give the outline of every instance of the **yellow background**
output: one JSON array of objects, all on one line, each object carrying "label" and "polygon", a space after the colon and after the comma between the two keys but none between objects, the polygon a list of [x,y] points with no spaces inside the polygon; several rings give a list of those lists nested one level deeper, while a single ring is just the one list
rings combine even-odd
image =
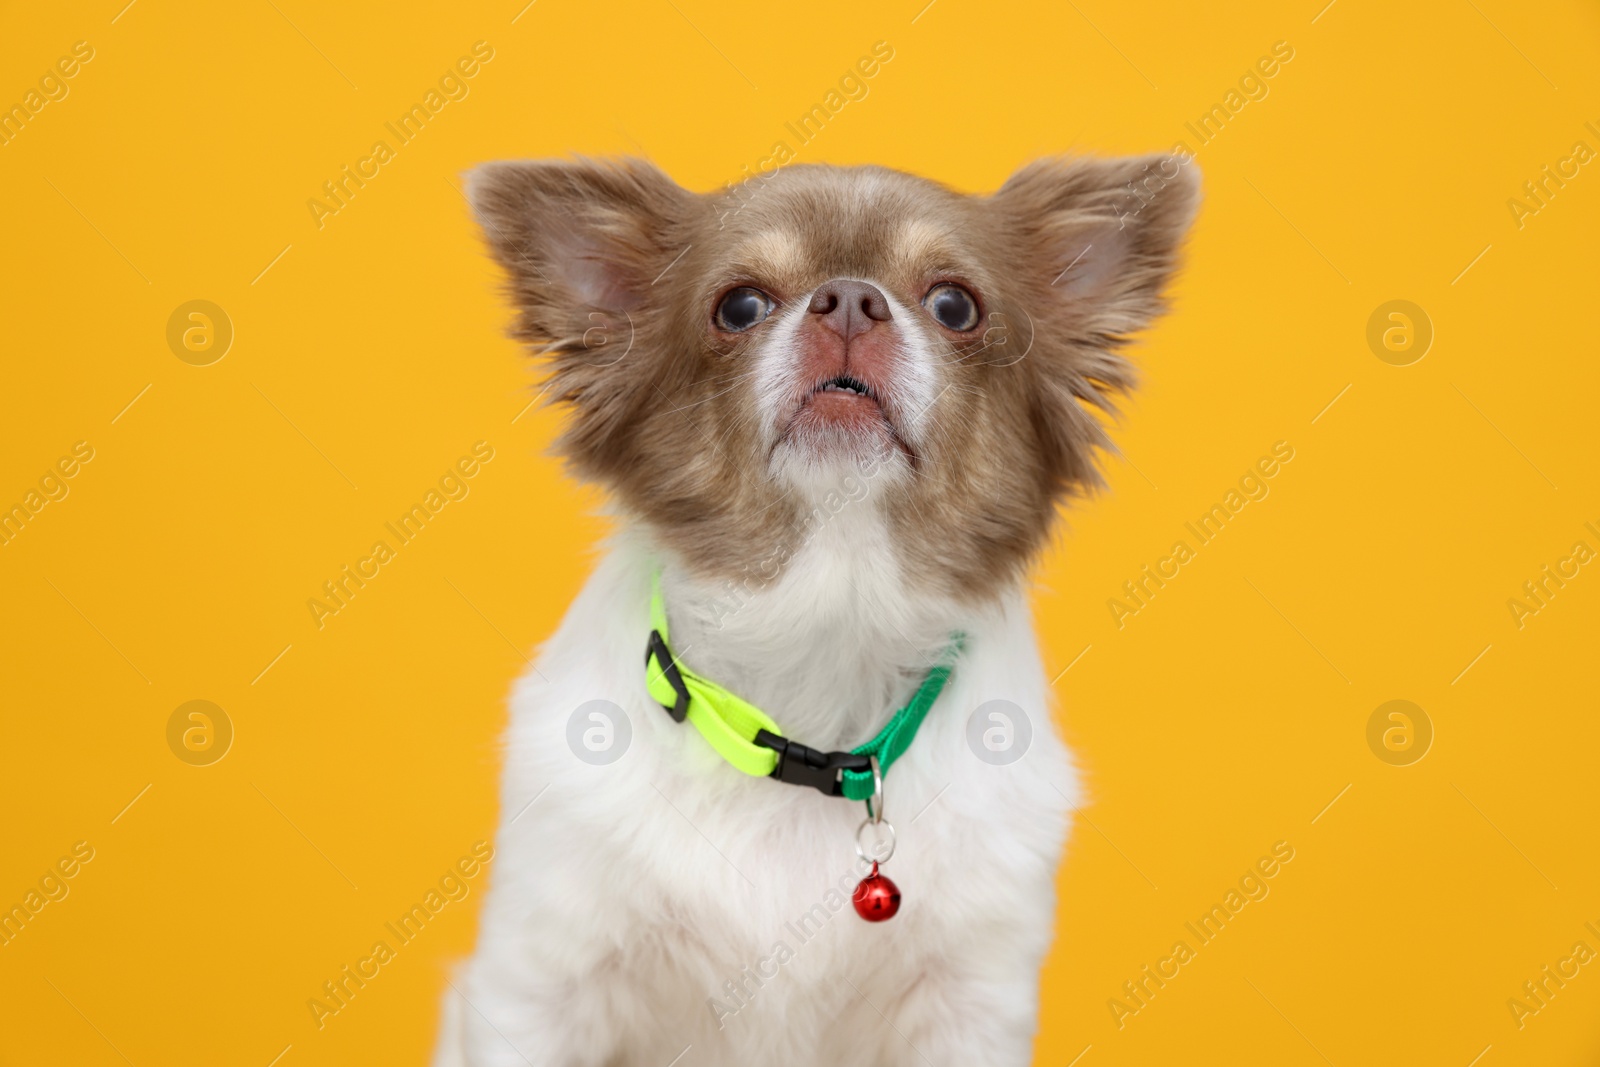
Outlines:
[{"label": "yellow background", "polygon": [[[1519,1030],[1506,1002],[1600,926],[1595,658],[1600,576],[1592,562],[1519,630],[1506,602],[1600,523],[1594,322],[1600,166],[1590,163],[1519,229],[1506,202],[1581,140],[1600,150],[1599,14],[1579,2],[1180,4],[1143,9],[1096,0],[1005,9],[958,0],[768,6],[669,0],[615,6],[554,1],[345,7],[292,0],[215,5],[112,1],[14,11],[0,40],[0,103],[16,103],[78,39],[96,54],[0,155],[5,217],[0,504],[16,502],[80,439],[96,455],[0,554],[4,673],[0,903],[10,906],[80,839],[96,856],[0,955],[0,1061],[19,1064],[423,1063],[447,964],[470,948],[484,876],[319,1032],[305,1003],[494,826],[503,695],[581,583],[600,532],[594,492],[574,486],[545,454],[558,416],[539,407],[457,185],[463,169],[494,158],[643,152],[695,190],[740,177],[880,39],[895,56],[798,158],[895,166],[984,192],[1029,158],[1070,148],[1111,155],[1170,147],[1280,40],[1295,56],[1198,156],[1207,194],[1170,314],[1136,350],[1146,380],[1117,429],[1109,492],[1076,510],[1039,572],[1037,615],[1062,717],[1090,787],[1062,870],[1059,935],[1044,975],[1039,1063],[1582,1065],[1600,1057],[1600,963],[1591,963]],[[319,632],[305,604],[480,439],[497,454],[426,531]],[[1106,604],[1279,439],[1296,449],[1270,488],[1119,631]],[[1107,1004],[1280,839],[1296,856],[1212,944],[1119,1030]],[[495,55],[428,127],[319,230],[306,204],[481,39]],[[167,717],[193,698],[225,708],[237,735],[220,763],[189,767],[166,747]],[[168,315],[193,298],[224,307],[237,335],[220,363],[191,367],[167,348]],[[1425,308],[1437,335],[1420,363],[1387,366],[1366,345],[1368,315],[1393,298]],[[1367,718],[1391,698],[1424,708],[1436,737],[1420,763],[1388,766],[1367,747]]]}]

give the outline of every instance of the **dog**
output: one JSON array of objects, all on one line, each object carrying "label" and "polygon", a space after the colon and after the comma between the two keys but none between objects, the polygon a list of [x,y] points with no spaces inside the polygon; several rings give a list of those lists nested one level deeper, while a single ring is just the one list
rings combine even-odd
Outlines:
[{"label": "dog", "polygon": [[[1056,921],[1055,878],[1080,786],[1055,725],[1026,595],[1027,569],[1052,536],[1059,507],[1098,485],[1106,414],[1135,378],[1123,349],[1159,313],[1199,199],[1198,175],[1187,156],[1121,159],[1046,159],[1026,165],[989,196],[968,195],[889,168],[792,164],[710,195],[686,191],[649,163],[632,160],[495,162],[469,174],[468,197],[517,313],[513,333],[543,359],[546,395],[569,413],[556,448],[576,477],[604,488],[618,524],[601,561],[512,697],[493,881],[483,906],[478,946],[446,988],[436,1066],[1019,1065],[1030,1061],[1039,1005],[1038,976]],[[931,693],[903,744],[882,742]]]}]

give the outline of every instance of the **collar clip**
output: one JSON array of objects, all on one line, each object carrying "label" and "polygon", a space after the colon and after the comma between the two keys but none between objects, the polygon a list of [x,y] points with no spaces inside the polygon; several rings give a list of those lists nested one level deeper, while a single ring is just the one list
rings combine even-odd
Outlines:
[{"label": "collar clip", "polygon": [[770,776],[787,783],[812,787],[829,796],[843,796],[842,770],[869,771],[872,767],[870,756],[841,751],[823,752],[761,728],[754,739],[755,743],[778,752],[778,762]]},{"label": "collar clip", "polygon": [[681,723],[685,720],[689,708],[690,692],[668,647],[659,630],[652,630],[647,646],[645,661],[647,665],[654,659],[658,664],[664,677],[674,691],[676,698],[673,707],[662,706],[676,722]]}]

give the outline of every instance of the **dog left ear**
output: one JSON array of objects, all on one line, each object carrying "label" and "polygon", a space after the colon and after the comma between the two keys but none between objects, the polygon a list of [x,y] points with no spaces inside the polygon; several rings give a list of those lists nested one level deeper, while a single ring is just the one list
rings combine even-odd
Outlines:
[{"label": "dog left ear", "polygon": [[642,160],[492,162],[470,172],[467,192],[491,253],[507,273],[508,293],[519,314],[513,335],[544,356],[547,373],[544,396],[571,405],[579,417],[570,419],[557,446],[583,477],[611,483],[638,461],[627,449],[641,421],[660,406],[657,379],[683,363],[659,338],[668,327],[668,287],[653,285],[693,244],[708,209],[701,198],[677,185],[660,170]]},{"label": "dog left ear", "polygon": [[1162,290],[1176,269],[1178,248],[1193,218],[1199,199],[1199,179],[1195,165],[1186,157],[1155,155],[1111,160],[1042,160],[1017,171],[991,199],[992,209],[1000,213],[1001,228],[1032,276],[1030,303],[1051,327],[1079,340],[1109,347],[1145,326],[1163,310]]},{"label": "dog left ear", "polygon": [[595,325],[595,315],[621,317],[646,304],[652,282],[684,247],[684,231],[698,199],[652,165],[635,159],[610,162],[545,160],[488,163],[468,175],[468,195],[490,250],[508,274],[510,293],[521,314],[518,337],[558,353],[580,344],[586,331]]}]

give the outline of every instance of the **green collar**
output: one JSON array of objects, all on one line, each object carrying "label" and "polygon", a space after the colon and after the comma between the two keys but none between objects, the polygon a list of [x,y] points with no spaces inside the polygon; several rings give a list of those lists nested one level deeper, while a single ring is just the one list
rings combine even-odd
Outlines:
[{"label": "green collar", "polygon": [[881,776],[906,751],[948,679],[963,643],[962,635],[955,635],[939,663],[931,668],[908,704],[898,710],[875,737],[848,752],[822,752],[786,738],[779,726],[760,709],[721,686],[693,672],[673,656],[668,645],[668,629],[658,575],[653,580],[650,610],[652,631],[646,653],[648,691],[678,721],[689,720],[713,748],[738,770],[753,776],[770,776],[792,784],[810,785],[827,794],[865,801],[874,796],[873,758]]}]

